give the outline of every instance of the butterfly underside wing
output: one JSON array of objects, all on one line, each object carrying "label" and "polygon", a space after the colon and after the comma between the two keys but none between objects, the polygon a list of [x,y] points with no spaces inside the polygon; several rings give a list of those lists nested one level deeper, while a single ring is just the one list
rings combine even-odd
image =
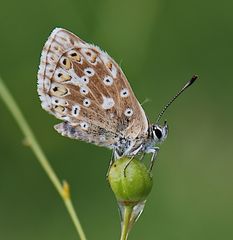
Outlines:
[{"label": "butterfly underside wing", "polygon": [[92,143],[97,145],[112,148],[119,142],[119,139],[128,139],[133,140],[141,137],[145,135],[148,129],[148,122],[143,109],[137,100],[124,74],[118,65],[108,54],[97,47],[82,40],[78,37],[67,30],[56,28],[49,37],[43,48],[38,75],[38,92],[44,109],[57,118],[64,121],[54,127],[62,135]]}]

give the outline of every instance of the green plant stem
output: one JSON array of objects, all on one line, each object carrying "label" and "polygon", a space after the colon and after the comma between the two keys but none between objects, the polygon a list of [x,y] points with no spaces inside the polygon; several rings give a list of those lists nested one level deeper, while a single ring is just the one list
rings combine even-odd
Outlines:
[{"label": "green plant stem", "polygon": [[130,219],[132,214],[133,208],[133,206],[124,206],[124,210],[122,222],[121,236],[120,240],[127,240],[129,231],[129,227]]},{"label": "green plant stem", "polygon": [[6,105],[16,121],[19,127],[25,136],[28,143],[32,150],[36,156],[40,164],[48,176],[54,186],[63,200],[66,208],[73,222],[81,240],[87,240],[83,230],[78,217],[74,209],[74,207],[69,194],[65,190],[51,166],[40,146],[37,141],[32,131],[19,108],[14,99],[5,85],[2,79],[0,77],[0,96]]}]

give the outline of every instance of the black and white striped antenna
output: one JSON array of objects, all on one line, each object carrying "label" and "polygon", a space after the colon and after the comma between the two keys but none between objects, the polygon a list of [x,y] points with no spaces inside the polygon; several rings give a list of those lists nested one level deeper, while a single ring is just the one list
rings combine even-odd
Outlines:
[{"label": "black and white striped antenna", "polygon": [[159,114],[157,118],[156,123],[158,123],[163,115],[164,113],[167,109],[175,100],[179,96],[190,86],[196,81],[198,77],[197,75],[193,75],[191,79],[186,83],[180,91],[178,91],[178,93],[164,106],[162,110]]}]

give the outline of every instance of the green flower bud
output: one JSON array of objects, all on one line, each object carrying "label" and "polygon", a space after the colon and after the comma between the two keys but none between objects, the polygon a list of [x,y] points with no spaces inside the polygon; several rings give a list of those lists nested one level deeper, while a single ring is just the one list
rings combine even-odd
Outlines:
[{"label": "green flower bud", "polygon": [[140,202],[144,201],[147,197],[151,190],[153,182],[152,181],[152,175],[144,164],[140,161],[136,159],[131,160],[127,157],[123,157],[123,158],[116,160],[111,167],[109,171],[108,179],[111,187],[117,199],[117,201],[124,205],[129,205],[133,206]]}]

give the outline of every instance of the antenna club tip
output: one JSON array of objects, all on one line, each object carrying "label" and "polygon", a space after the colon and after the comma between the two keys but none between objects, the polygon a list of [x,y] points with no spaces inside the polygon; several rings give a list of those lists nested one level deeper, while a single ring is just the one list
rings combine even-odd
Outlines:
[{"label": "antenna club tip", "polygon": [[193,75],[191,79],[188,84],[188,86],[189,86],[195,82],[198,78],[198,75]]},{"label": "antenna club tip", "polygon": [[[165,105],[161,112],[160,112],[156,121],[157,124],[161,118],[162,117],[164,113],[167,109],[174,101],[179,95],[180,95],[190,86],[198,79],[198,75],[194,74],[191,79],[187,82],[179,92],[166,104],[168,105]],[[163,124],[166,124],[166,120],[165,123]]]},{"label": "antenna club tip", "polygon": [[191,81],[194,81],[198,79],[198,75],[194,74],[192,77]]}]

